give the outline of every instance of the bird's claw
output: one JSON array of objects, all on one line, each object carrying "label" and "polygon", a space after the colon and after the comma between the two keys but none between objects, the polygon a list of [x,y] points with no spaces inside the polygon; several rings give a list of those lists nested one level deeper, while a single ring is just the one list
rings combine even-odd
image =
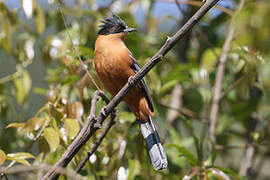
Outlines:
[{"label": "bird's claw", "polygon": [[96,121],[94,124],[94,127],[100,129],[101,129],[102,126],[100,122]]},{"label": "bird's claw", "polygon": [[104,116],[108,115],[107,114],[107,108],[105,107],[104,106],[101,110],[101,114]]},{"label": "bird's claw", "polygon": [[134,86],[135,85],[134,76],[130,76],[128,79],[128,83],[130,86]]}]

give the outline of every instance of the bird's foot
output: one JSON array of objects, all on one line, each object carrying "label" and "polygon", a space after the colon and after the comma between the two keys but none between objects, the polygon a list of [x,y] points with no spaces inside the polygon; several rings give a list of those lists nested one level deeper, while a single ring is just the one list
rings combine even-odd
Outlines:
[{"label": "bird's foot", "polygon": [[134,86],[135,85],[134,76],[130,76],[128,79],[128,83],[130,86]]},{"label": "bird's foot", "polygon": [[94,124],[94,127],[100,129],[101,129],[102,126],[100,122],[98,121],[97,120]]},{"label": "bird's foot", "polygon": [[107,110],[106,106],[101,109],[101,114],[104,116],[108,115],[107,114]]}]

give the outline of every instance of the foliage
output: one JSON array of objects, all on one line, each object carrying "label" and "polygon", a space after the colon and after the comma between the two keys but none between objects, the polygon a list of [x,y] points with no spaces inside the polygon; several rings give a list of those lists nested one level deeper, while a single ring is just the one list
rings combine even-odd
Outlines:
[{"label": "foliage", "polygon": [[[208,138],[208,127],[218,62],[232,16],[219,10],[213,10],[195,27],[188,40],[185,61],[182,56],[181,42],[146,77],[155,107],[155,120],[169,160],[168,170],[157,171],[153,169],[135,118],[123,102],[119,106],[115,124],[100,146],[80,173],[89,179],[109,179],[113,177],[120,179],[236,179],[269,179],[269,157],[270,78],[269,23],[267,19],[270,9],[270,4],[266,1],[248,1],[236,19],[236,33],[229,52],[222,85],[222,95],[219,104],[218,122],[216,128],[216,143]],[[127,35],[126,44],[142,66],[179,27],[184,19],[198,8],[188,5],[181,5],[183,11],[179,19],[177,5],[167,1],[122,1],[118,0],[110,2],[98,1],[65,1],[61,4],[68,26],[66,30],[58,8],[59,4],[53,1],[40,1],[24,0],[19,3],[0,2],[0,127],[0,167],[11,168],[18,162],[25,165],[36,164],[55,164],[72,141],[77,136],[89,113],[91,98],[96,89],[89,79],[78,59],[67,34],[69,31],[75,47],[94,79],[98,82],[93,65],[94,45],[99,24],[103,17],[109,15],[111,10],[123,18],[130,27],[138,27],[139,33]],[[78,153],[67,168],[74,171],[99,135],[100,130]],[[246,150],[250,146],[254,147],[255,152],[253,156],[251,169],[244,173],[240,171],[245,164]],[[184,96],[174,96],[173,91],[180,83]],[[168,121],[168,113],[173,109],[178,113],[172,121]],[[232,0],[230,9],[235,10],[240,1]],[[182,102],[180,106],[176,107],[171,99],[177,99]],[[97,109],[98,113],[105,104],[99,100]],[[20,179],[27,176],[20,174],[13,177]],[[162,16],[168,9],[174,13]],[[37,175],[37,172],[30,172],[28,176]],[[25,7],[24,2],[32,2]]]}]

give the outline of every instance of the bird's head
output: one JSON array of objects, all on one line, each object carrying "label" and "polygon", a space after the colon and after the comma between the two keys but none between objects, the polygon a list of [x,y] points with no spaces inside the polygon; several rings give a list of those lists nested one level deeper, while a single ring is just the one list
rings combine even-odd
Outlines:
[{"label": "bird's head", "polygon": [[129,28],[123,20],[118,16],[114,14],[113,13],[112,17],[108,18],[104,18],[104,20],[100,22],[102,22],[102,23],[99,27],[98,35],[107,35],[112,34],[123,33],[127,34],[128,33],[134,32],[137,30],[134,28]]}]

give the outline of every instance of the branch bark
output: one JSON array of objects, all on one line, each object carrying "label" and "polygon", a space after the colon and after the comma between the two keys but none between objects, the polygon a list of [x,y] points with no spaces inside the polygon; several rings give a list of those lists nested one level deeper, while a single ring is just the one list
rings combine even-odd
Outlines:
[{"label": "branch bark", "polygon": [[[193,27],[219,0],[207,0],[205,4],[203,4],[199,10],[194,14],[182,28],[178,30],[174,36],[168,38],[164,45],[161,48],[134,77],[134,85],[147,74],[157,63],[161,61],[163,57],[167,54],[178,41],[183,38],[186,33],[190,31]],[[89,139],[100,127],[95,126],[92,120],[93,116],[92,118],[91,113],[89,119],[88,117],[86,123],[76,138],[68,148],[66,152],[62,156],[60,160],[55,164],[53,168],[48,171],[43,177],[42,180],[49,179],[55,179],[59,176],[55,170],[55,168],[60,167],[66,167],[67,165],[80,149]],[[97,118],[95,122],[102,125],[103,122],[108,115],[113,112],[116,107],[132,87],[128,82],[109,103],[104,109],[104,113],[101,113]],[[101,92],[100,90],[96,92]]]},{"label": "branch bark", "polygon": [[223,46],[221,55],[219,59],[219,63],[216,77],[215,82],[213,100],[210,113],[210,123],[209,134],[210,138],[214,143],[216,139],[216,130],[217,116],[219,108],[219,102],[221,94],[221,90],[224,73],[225,68],[228,54],[228,50],[229,52],[231,42],[234,36],[235,30],[235,19],[237,15],[241,10],[243,6],[244,2],[244,0],[241,0],[239,6],[237,10],[234,14],[229,28],[228,33]]},{"label": "branch bark", "polygon": [[79,173],[80,171],[84,166],[87,161],[90,157],[97,149],[102,142],[102,141],[109,131],[110,129],[115,123],[114,118],[115,120],[116,114],[114,113],[112,113],[109,123],[107,125],[101,135],[98,139],[93,145],[91,149],[88,151],[86,156],[85,157],[80,163],[76,169],[76,172]]}]

